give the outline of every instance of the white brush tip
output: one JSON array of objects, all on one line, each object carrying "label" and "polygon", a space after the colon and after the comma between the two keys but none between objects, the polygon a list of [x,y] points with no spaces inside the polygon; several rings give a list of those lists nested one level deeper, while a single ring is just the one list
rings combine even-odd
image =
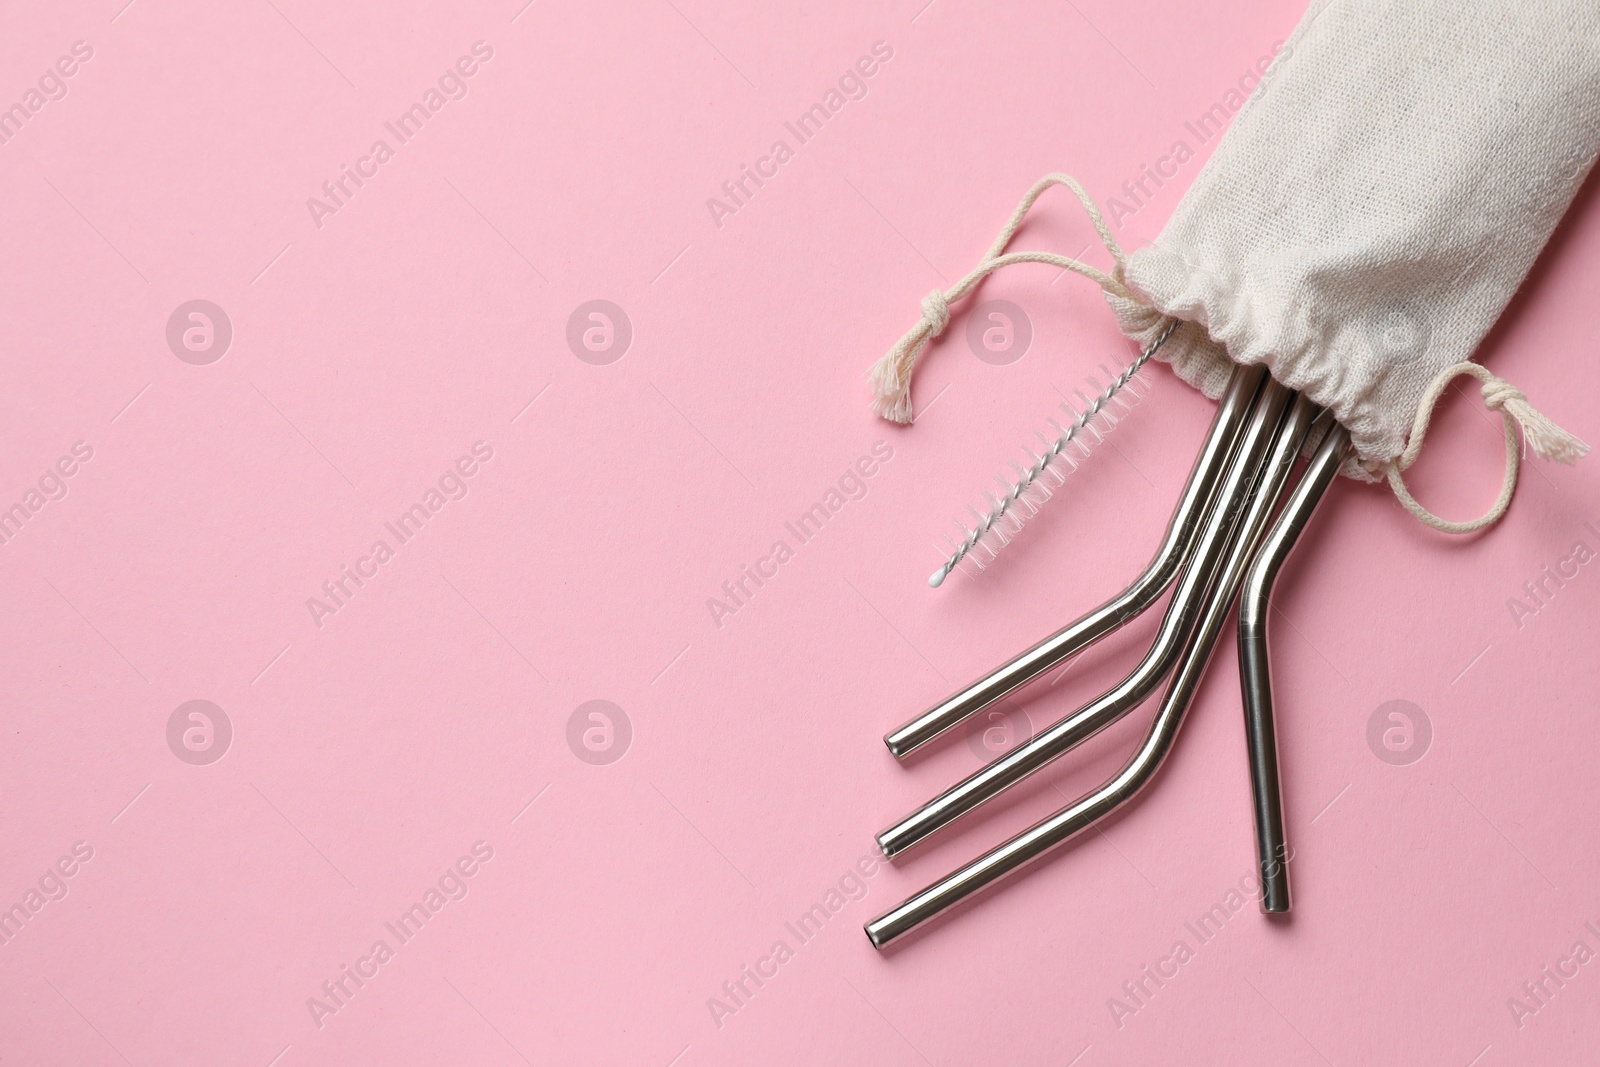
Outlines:
[{"label": "white brush tip", "polygon": [[928,585],[932,588],[936,588],[940,587],[950,571],[950,566],[947,564],[941,566],[930,575],[928,579]]}]

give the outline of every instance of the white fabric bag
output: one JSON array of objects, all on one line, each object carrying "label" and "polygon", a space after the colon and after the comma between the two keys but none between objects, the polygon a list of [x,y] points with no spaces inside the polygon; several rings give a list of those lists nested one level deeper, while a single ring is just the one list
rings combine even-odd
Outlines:
[{"label": "white fabric bag", "polygon": [[[1051,175],[1032,190],[983,264],[949,291],[924,298],[922,321],[872,370],[879,413],[910,421],[909,380],[919,350],[948,322],[948,301],[963,297],[997,266],[1032,260],[1067,266],[1100,282],[1125,334],[1148,346],[1177,318],[1181,325],[1157,352],[1185,380],[1215,399],[1237,364],[1265,364],[1276,379],[1326,408],[1348,429],[1357,452],[1346,473],[1373,478],[1384,472],[1413,513],[1441,529],[1461,533],[1494,522],[1509,501],[1520,450],[1513,418],[1537,454],[1570,462],[1588,448],[1538,414],[1514,388],[1468,361],[1521,282],[1593,165],[1600,146],[1600,3],[1595,0],[1329,0],[1314,4],[1238,114],[1153,245],[1124,257],[1087,196],[1066,176]],[[1440,521],[1410,498],[1399,473],[1415,459],[1437,394],[1460,372],[1479,377],[1486,402],[1507,418],[1508,472],[1501,499],[1489,514],[1468,524]],[[1069,184],[1090,212],[1117,263],[1110,275],[1049,253],[1001,253],[1033,200],[1050,184]]]}]

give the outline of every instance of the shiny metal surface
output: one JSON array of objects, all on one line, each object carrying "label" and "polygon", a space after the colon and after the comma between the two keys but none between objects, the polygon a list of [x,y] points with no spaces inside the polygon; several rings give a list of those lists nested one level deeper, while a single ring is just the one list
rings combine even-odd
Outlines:
[{"label": "shiny metal surface", "polygon": [[1349,437],[1343,427],[1334,424],[1324,438],[1253,561],[1239,597],[1238,650],[1259,870],[1262,890],[1261,911],[1268,913],[1287,913],[1291,907],[1288,851],[1281,799],[1268,646],[1267,622],[1273,585],[1282,567],[1349,452]]},{"label": "shiny metal surface", "polygon": [[[1316,408],[1301,399],[1279,427],[1277,417],[1266,419],[1258,403],[1234,469],[1245,468],[1246,482],[1238,497],[1249,500],[1241,515],[1224,500],[1218,512],[1232,512],[1239,522],[1227,522],[1224,539],[1229,547],[1192,638],[1186,644],[1147,737],[1123,769],[1106,784],[901,903],[864,926],[869,939],[880,950],[975,894],[1037,861],[1139,793],[1164,762],[1198,686],[1249,561],[1286,482]],[[1263,462],[1264,448],[1250,448],[1247,436],[1265,423],[1260,435],[1271,441],[1271,455]]]},{"label": "shiny metal surface", "polygon": [[1234,373],[1160,545],[1146,570],[1123,592],[885,736],[884,741],[891,753],[901,759],[947,730],[1108,635],[1147,609],[1168,587],[1190,555],[1195,536],[1233,452],[1241,426],[1265,375],[1261,369],[1240,367]]},{"label": "shiny metal surface", "polygon": [[876,836],[885,856],[894,856],[1031,775],[1138,706],[1170,672],[1205,605],[1205,595],[1231,545],[1230,533],[1243,508],[1292,394],[1270,379],[1261,391],[1241,433],[1237,454],[1229,467],[1162,620],[1152,647],[1127,678],[1104,694],[961,781]]}]

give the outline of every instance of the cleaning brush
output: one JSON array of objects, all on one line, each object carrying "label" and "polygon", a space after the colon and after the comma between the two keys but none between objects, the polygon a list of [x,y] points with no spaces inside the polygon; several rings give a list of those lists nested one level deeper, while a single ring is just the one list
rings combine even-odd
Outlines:
[{"label": "cleaning brush", "polygon": [[1137,374],[1177,327],[1176,320],[1128,366],[1115,373],[1103,364],[1099,367],[1103,378],[1088,377],[1089,393],[1076,389],[1076,404],[1069,400],[1060,406],[1069,418],[1065,425],[1055,417],[1048,419],[1052,434],[1038,431],[1038,445],[1024,445],[1021,450],[1026,462],[1010,461],[1011,476],[995,475],[996,490],[981,490],[983,510],[969,504],[969,520],[954,519],[960,537],[945,536],[950,556],[927,580],[936,589],[959,564],[972,575],[988,566],[1078,465],[1148,390],[1148,383]]}]

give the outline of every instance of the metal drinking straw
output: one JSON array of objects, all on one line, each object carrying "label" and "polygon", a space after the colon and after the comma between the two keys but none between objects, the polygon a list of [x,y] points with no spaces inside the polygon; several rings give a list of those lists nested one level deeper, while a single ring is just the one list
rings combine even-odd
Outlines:
[{"label": "metal drinking straw", "polygon": [[1191,554],[1195,539],[1237,443],[1240,430],[1265,374],[1261,367],[1238,367],[1234,372],[1175,509],[1162,542],[1145,571],[1121,593],[993,671],[886,735],[883,741],[895,758],[904,758],[923,745],[1126,624],[1153,604],[1172,582]]},{"label": "metal drinking straw", "polygon": [[[1256,544],[1278,500],[1316,409],[1307,401],[1298,398],[1288,418],[1282,417],[1288,391],[1270,381],[1255,405],[1212,517],[1223,516],[1221,523],[1208,522],[1207,534],[1220,525],[1220,539],[1230,547],[1215,575],[1216,581],[1194,632],[1181,651],[1173,676],[1148,736],[1128,764],[1106,784],[866,924],[867,937],[881,950],[974,894],[1037,861],[1139,793],[1164,761],[1205,669],[1215,642]],[[1202,564],[1207,539],[1203,533],[1201,547],[1185,576]]]},{"label": "metal drinking straw", "polygon": [[1252,563],[1241,592],[1238,623],[1238,648],[1258,861],[1262,886],[1261,911],[1268,913],[1287,913],[1291,907],[1287,845],[1280,791],[1272,687],[1268,656],[1267,620],[1273,586],[1282,567],[1350,451],[1348,432],[1336,423],[1330,427]]}]

